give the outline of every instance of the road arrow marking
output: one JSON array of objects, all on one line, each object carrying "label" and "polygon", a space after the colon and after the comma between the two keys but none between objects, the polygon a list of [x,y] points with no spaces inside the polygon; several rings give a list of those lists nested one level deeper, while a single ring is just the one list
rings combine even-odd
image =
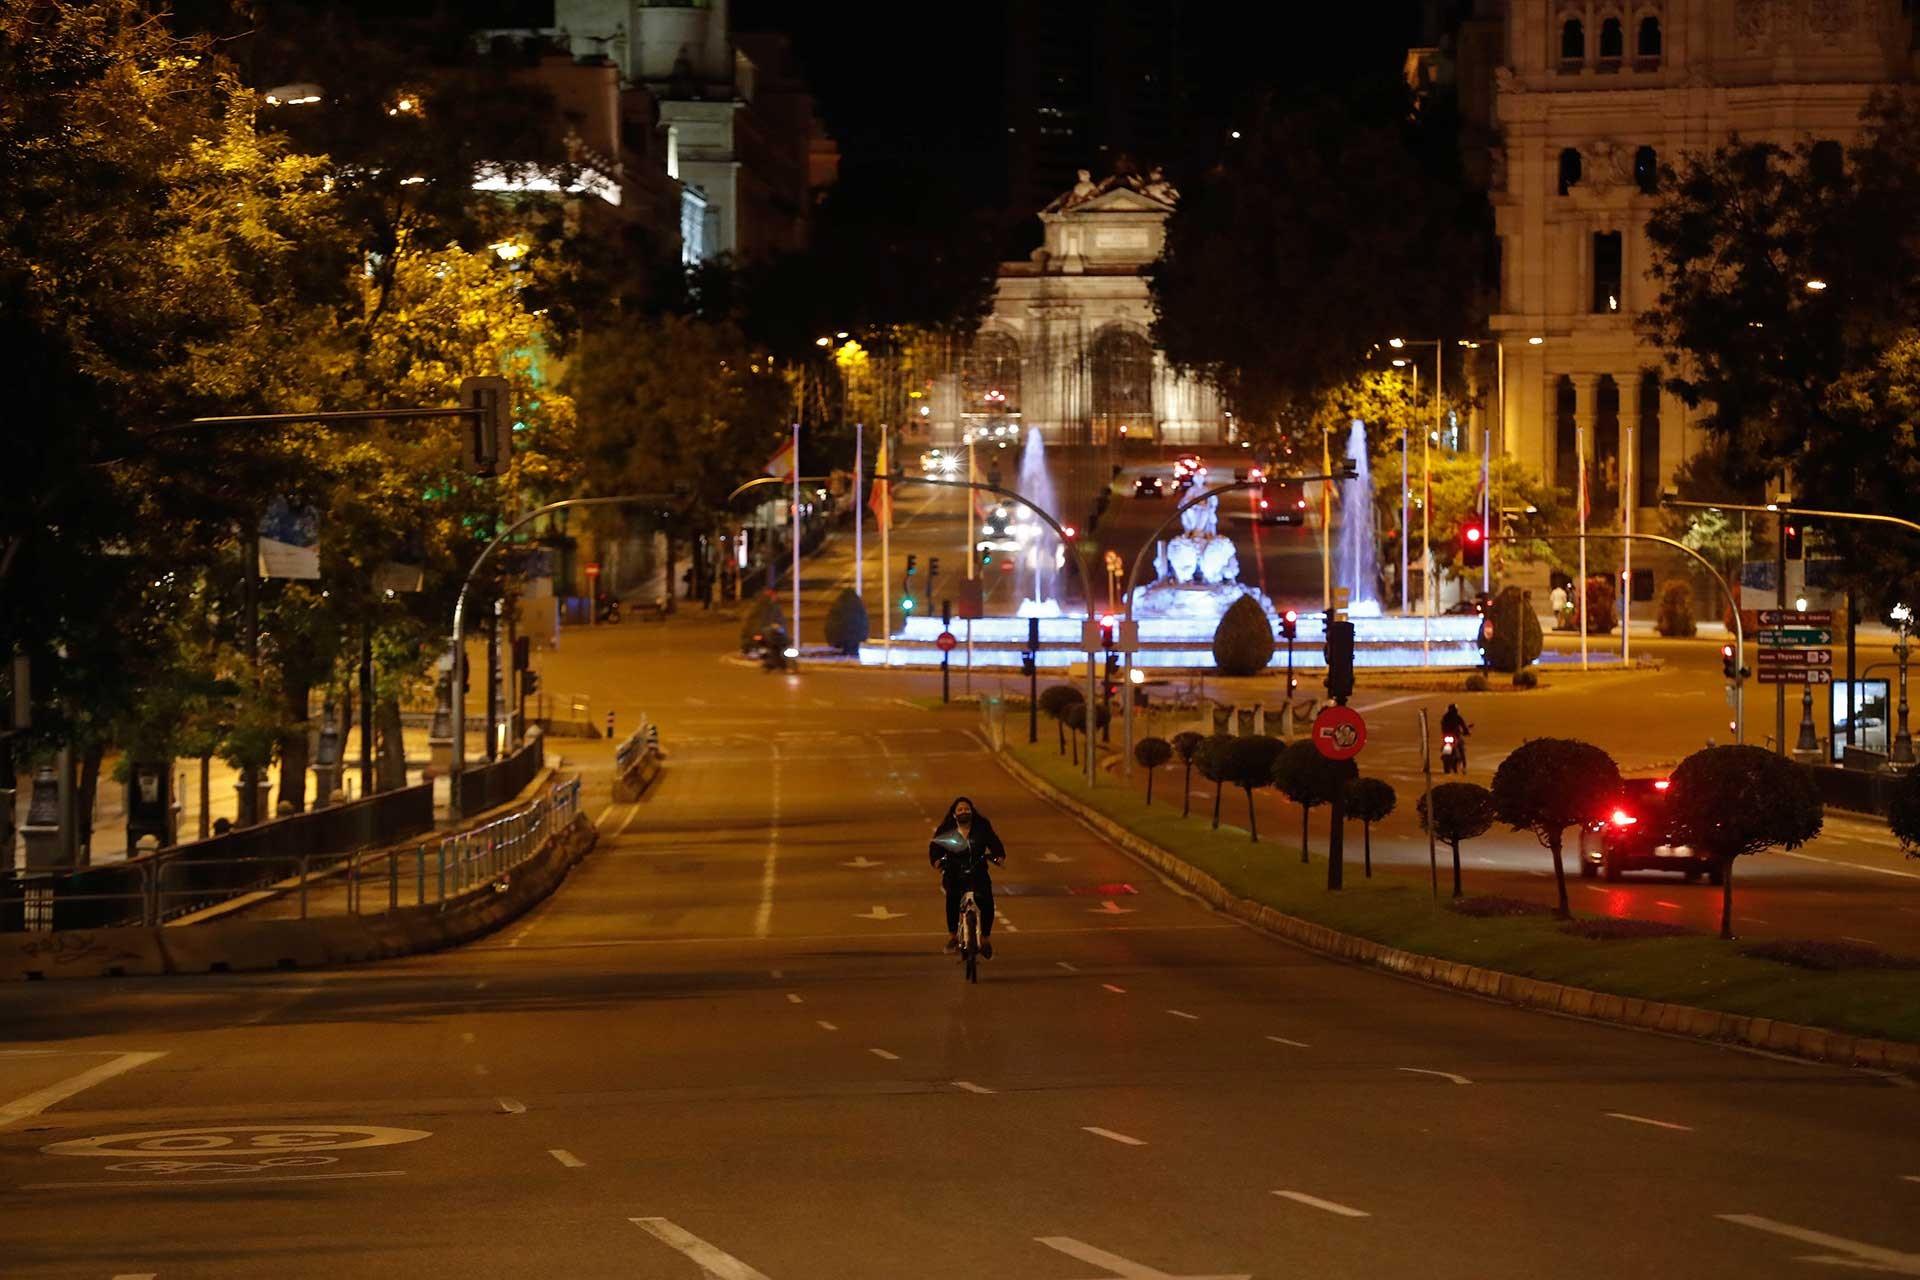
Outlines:
[{"label": "road arrow marking", "polygon": [[1070,1237],[1035,1237],[1036,1242],[1081,1261],[1101,1266],[1110,1274],[1097,1280],[1202,1280],[1253,1280],[1249,1274],[1192,1276],[1176,1276],[1113,1254]]},{"label": "road arrow marking", "polygon": [[1835,1251],[1829,1255],[1803,1257],[1798,1260],[1920,1277],[1920,1255],[1902,1253],[1783,1223],[1762,1216],[1739,1214],[1715,1215],[1722,1220]]},{"label": "road arrow marking", "polygon": [[868,919],[879,921],[884,921],[904,917],[905,913],[896,913],[889,911],[884,905],[876,905],[869,912],[857,914],[855,918]]},{"label": "road arrow marking", "polygon": [[710,1280],[770,1280],[764,1274],[662,1217],[635,1217],[630,1220],[662,1242],[682,1253],[705,1271]]},{"label": "road arrow marking", "polygon": [[1103,900],[1101,907],[1089,909],[1093,913],[1110,915],[1131,913],[1136,909],[1120,907],[1113,899]]},{"label": "road arrow marking", "polygon": [[844,867],[860,869],[867,869],[881,866],[883,863],[866,858],[865,855],[858,855],[853,860],[840,863]]},{"label": "road arrow marking", "polygon": [[1456,1085],[1468,1085],[1473,1082],[1465,1076],[1449,1072],[1429,1069],[1399,1067],[1399,1071],[1409,1073],[1429,1075],[1443,1078]]}]

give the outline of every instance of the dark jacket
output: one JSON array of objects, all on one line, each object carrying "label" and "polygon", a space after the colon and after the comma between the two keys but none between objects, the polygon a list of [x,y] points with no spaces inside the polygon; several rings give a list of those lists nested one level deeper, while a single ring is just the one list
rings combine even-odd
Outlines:
[{"label": "dark jacket", "polygon": [[929,843],[929,865],[939,866],[946,859],[942,877],[947,883],[969,885],[991,882],[987,858],[1004,859],[1005,849],[990,821],[977,811],[973,813],[967,834],[961,834],[951,807]]}]

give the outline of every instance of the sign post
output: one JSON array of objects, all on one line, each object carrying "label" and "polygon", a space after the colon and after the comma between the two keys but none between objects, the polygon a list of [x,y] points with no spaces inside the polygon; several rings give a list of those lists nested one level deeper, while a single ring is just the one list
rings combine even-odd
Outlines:
[{"label": "sign post", "polygon": [[957,645],[957,639],[951,631],[952,609],[951,601],[945,601],[942,605],[943,630],[936,639],[936,644],[941,653],[942,689],[942,703],[950,703],[950,661],[952,652]]},{"label": "sign post", "polygon": [[[1833,642],[1831,610],[1776,610],[1761,611],[1759,617],[1757,678],[1761,683],[1802,685],[1800,725],[1793,754],[1805,761],[1818,755],[1818,742],[1813,723],[1813,686],[1832,684],[1832,649],[1825,647]],[[1784,687],[1778,691],[1784,708]]]}]

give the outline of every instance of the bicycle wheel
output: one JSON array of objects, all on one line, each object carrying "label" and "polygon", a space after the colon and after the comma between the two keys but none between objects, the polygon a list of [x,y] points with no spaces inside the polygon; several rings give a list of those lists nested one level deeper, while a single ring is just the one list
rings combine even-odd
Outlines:
[{"label": "bicycle wheel", "polygon": [[972,950],[968,950],[965,956],[965,980],[970,983],[977,983],[977,956]]}]

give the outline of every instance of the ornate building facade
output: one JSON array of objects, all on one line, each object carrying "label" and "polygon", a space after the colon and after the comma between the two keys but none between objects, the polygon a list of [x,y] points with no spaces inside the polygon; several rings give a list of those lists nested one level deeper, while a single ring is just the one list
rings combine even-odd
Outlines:
[{"label": "ornate building facade", "polygon": [[1634,502],[1651,507],[1677,467],[1705,441],[1682,403],[1661,387],[1662,356],[1638,331],[1634,318],[1657,300],[1644,225],[1659,194],[1659,167],[1731,139],[1840,148],[1858,137],[1860,111],[1874,92],[1915,81],[1914,19],[1892,0],[1478,0],[1460,29],[1461,104],[1470,136],[1477,96],[1467,93],[1472,39],[1495,23],[1504,27],[1498,66],[1480,68],[1494,92],[1478,96],[1492,150],[1487,175],[1500,249],[1498,292],[1490,325],[1504,352],[1498,447],[1570,490],[1578,481],[1577,439],[1585,441],[1599,504],[1615,505],[1631,428]]},{"label": "ornate building facade", "polygon": [[932,442],[955,444],[969,431],[1017,425],[1021,435],[1037,425],[1048,444],[1111,446],[1127,438],[1193,444],[1222,440],[1224,417],[1212,388],[1174,373],[1152,343],[1147,276],[1164,243],[1164,223],[1179,195],[1157,169],[1143,177],[1129,170],[1096,183],[1084,169],[1074,187],[1039,212],[1046,239],[1027,261],[1002,264],[992,311],[961,358],[955,375],[941,380],[932,399]]}]

